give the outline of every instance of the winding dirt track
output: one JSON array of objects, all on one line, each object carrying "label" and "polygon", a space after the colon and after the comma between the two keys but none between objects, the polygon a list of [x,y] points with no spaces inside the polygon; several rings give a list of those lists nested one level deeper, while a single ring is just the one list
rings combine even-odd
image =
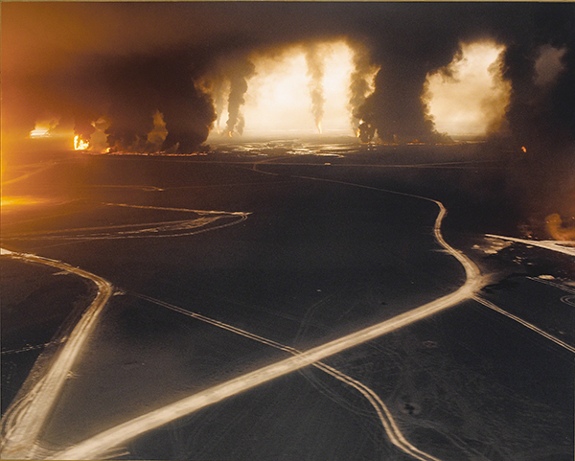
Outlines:
[{"label": "winding dirt track", "polygon": [[[2,421],[3,439],[1,447],[1,458],[90,459],[108,455],[121,445],[143,433],[157,428],[179,418],[270,381],[308,366],[313,366],[354,388],[364,396],[373,407],[391,442],[410,456],[421,461],[440,461],[431,455],[420,450],[405,439],[385,404],[373,390],[353,378],[322,362],[326,358],[349,349],[416,322],[470,299],[511,318],[573,352],[573,348],[509,313],[476,295],[484,281],[476,265],[462,253],[449,245],[443,238],[440,227],[447,212],[442,202],[427,197],[341,181],[308,176],[291,176],[306,180],[326,182],[432,202],[439,208],[433,231],[436,240],[446,253],[457,259],[464,269],[466,278],[464,284],[454,292],[387,320],[303,352],[219,321],[140,295],[144,299],[287,352],[293,356],[230,380],[111,428],[86,440],[57,453],[51,452],[41,447],[39,439],[43,427],[75,362],[80,354],[103,309],[113,292],[112,285],[100,277],[62,262],[33,255],[2,250],[2,256],[30,263],[51,266],[90,280],[98,287],[96,297],[73,330],[45,376],[26,395],[12,405]],[[237,218],[233,222],[198,231],[201,232],[236,224],[246,219],[249,213],[232,213],[200,210],[202,216],[217,219],[220,214]],[[540,247],[572,255],[571,248],[541,242]],[[532,241],[492,235],[490,237],[533,245]],[[267,175],[276,173],[259,170],[259,166],[268,161],[253,164],[253,170]],[[177,211],[200,211],[141,206],[147,208]],[[127,238],[124,232],[119,232],[119,238]],[[135,207],[127,204],[107,204],[111,205]],[[196,234],[197,230],[177,236]],[[174,222],[160,224],[173,226]],[[97,236],[82,236],[89,239]]]},{"label": "winding dirt track", "polygon": [[39,264],[56,268],[89,280],[95,284],[98,290],[97,295],[74,328],[67,339],[65,346],[61,349],[44,377],[19,401],[13,404],[2,420],[2,434],[3,438],[0,455],[3,459],[34,458],[42,456],[41,450],[37,445],[38,437],[47,419],[54,404],[58,398],[73,365],[83,350],[85,343],[98,320],[100,314],[113,293],[113,286],[107,281],[96,275],[63,262],[25,253],[17,253],[2,249],[1,256],[34,264]]},{"label": "winding dirt track", "polygon": [[[434,203],[439,209],[434,226],[434,234],[437,241],[447,253],[456,258],[464,268],[466,277],[465,283],[458,289],[450,294],[420,306],[390,319],[321,345],[215,386],[111,428],[86,440],[53,455],[50,459],[91,459],[101,457],[115,448],[145,432],[158,428],[174,420],[187,415],[280,377],[317,363],[331,356],[372,340],[435,314],[458,304],[473,297],[482,286],[483,281],[478,268],[469,258],[449,245],[444,239],[441,232],[441,225],[446,213],[444,205],[439,201],[426,197],[403,193],[357,184],[311,177],[300,177],[309,180],[329,182],[424,200]],[[419,457],[416,459],[435,459]]]},{"label": "winding dirt track", "polygon": [[492,234],[486,234],[487,237],[508,241],[519,243],[530,246],[534,246],[546,249],[552,251],[572,256],[575,256],[575,243],[572,241],[539,240],[530,240],[504,236]]},{"label": "winding dirt track", "polygon": [[[370,388],[363,383],[322,362],[315,362],[313,366],[358,391],[373,407],[381,424],[392,444],[415,459],[422,461],[440,461],[439,459],[419,449],[408,441],[399,428],[388,408],[375,391]],[[290,354],[294,356],[301,354],[301,351],[291,347],[217,320],[141,294],[133,294],[137,297],[187,316],[215,326]]]}]

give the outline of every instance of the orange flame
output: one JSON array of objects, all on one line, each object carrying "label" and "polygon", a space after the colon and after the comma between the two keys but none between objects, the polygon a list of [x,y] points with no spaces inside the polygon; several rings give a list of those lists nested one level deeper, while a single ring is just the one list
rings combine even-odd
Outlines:
[{"label": "orange flame", "polygon": [[84,141],[86,140],[81,139],[79,135],[74,136],[74,150],[86,150],[88,149],[90,144],[89,141]]},{"label": "orange flame", "polygon": [[522,152],[525,153],[527,152],[527,148],[524,146],[522,146],[521,149]]}]

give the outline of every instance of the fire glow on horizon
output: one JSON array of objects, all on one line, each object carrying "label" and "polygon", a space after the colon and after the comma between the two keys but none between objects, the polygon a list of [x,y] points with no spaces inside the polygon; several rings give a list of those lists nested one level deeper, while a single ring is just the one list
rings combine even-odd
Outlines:
[{"label": "fire glow on horizon", "polygon": [[[244,132],[248,135],[290,133],[304,134],[327,133],[353,135],[352,112],[350,105],[350,88],[352,76],[357,70],[354,61],[357,52],[343,41],[289,46],[278,54],[273,55],[259,54],[252,58],[255,70],[254,74],[247,80],[248,87],[244,97],[245,102],[241,107],[241,119],[245,126],[240,132]],[[219,133],[223,132],[230,113],[222,106],[213,131]],[[364,98],[374,91],[373,79],[379,68],[374,66],[366,74],[361,76],[367,83],[368,91],[359,98]],[[214,95],[215,100],[229,100],[230,89],[228,85],[222,89],[223,95]]]},{"label": "fire glow on horizon", "polygon": [[37,121],[33,130],[30,131],[28,136],[32,139],[37,138],[44,138],[53,136],[53,131],[59,124],[59,118],[45,118]]},{"label": "fire glow on horizon", "polygon": [[485,135],[500,128],[505,118],[506,108],[510,100],[511,86],[509,82],[503,80],[501,69],[499,65],[501,56],[505,48],[493,42],[474,42],[461,45],[460,53],[456,54],[449,65],[428,76],[423,94],[423,99],[427,106],[429,115],[433,120],[437,131],[451,135]]},{"label": "fire glow on horizon", "polygon": [[[362,121],[354,116],[363,103],[375,90],[375,79],[380,67],[368,63],[369,59],[364,49],[343,40],[292,44],[278,50],[261,50],[242,57],[223,58],[215,75],[206,75],[206,81],[199,81],[199,89],[212,97],[217,118],[212,127],[211,137],[217,134],[278,135],[310,135],[323,133],[337,135],[358,135]],[[436,131],[450,135],[484,136],[505,126],[506,109],[510,101],[511,84],[502,77],[501,60],[505,47],[492,41],[461,43],[460,48],[450,64],[428,75],[422,91],[422,99],[428,115],[434,123]],[[112,148],[108,144],[108,130],[115,122],[104,115],[92,123],[94,130],[91,135],[71,134],[70,139],[74,151],[107,152]],[[168,133],[163,113],[157,110],[153,115],[153,131],[141,134],[139,144],[130,147],[134,150],[161,152]],[[59,125],[60,118],[46,117],[38,122],[28,136],[31,140],[66,136],[69,130]],[[552,81],[562,69],[558,60],[565,50],[541,51],[541,56],[554,63],[552,75],[544,82]],[[374,133],[376,128],[366,123]]]},{"label": "fire glow on horizon", "polygon": [[89,141],[84,141],[86,140],[81,139],[79,135],[74,136],[74,150],[85,150],[89,149],[90,145]]},{"label": "fire glow on horizon", "polygon": [[[275,134],[286,133],[299,134],[328,133],[354,135],[360,120],[353,120],[353,109],[350,105],[350,85],[353,73],[357,71],[354,61],[356,51],[344,41],[290,46],[275,55],[259,54],[252,58],[254,73],[245,79],[247,86],[238,117],[239,122],[235,131],[225,127],[230,115],[224,103],[230,99],[230,84],[223,84],[218,87],[218,94],[213,94],[218,114],[213,133],[242,134]],[[500,128],[505,120],[505,113],[510,97],[510,84],[503,79],[499,64],[504,47],[493,42],[461,43],[461,48],[447,67],[428,75],[422,97],[437,131],[451,135],[466,135],[483,136]],[[364,101],[374,90],[374,78],[380,68],[374,67],[364,77],[370,90],[362,96]]]}]

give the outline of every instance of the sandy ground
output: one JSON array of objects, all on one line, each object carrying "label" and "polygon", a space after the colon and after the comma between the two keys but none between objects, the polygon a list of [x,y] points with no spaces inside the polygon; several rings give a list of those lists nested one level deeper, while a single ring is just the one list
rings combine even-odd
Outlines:
[{"label": "sandy ground", "polygon": [[[379,322],[385,321],[456,290],[466,278],[460,264],[444,252],[432,233],[437,206],[415,198],[347,186],[334,181],[354,182],[370,187],[418,194],[431,193],[447,203],[446,236],[453,239],[495,281],[479,295],[572,345],[568,291],[530,279],[556,266],[556,281],[569,278],[570,261],[548,262],[556,257],[538,253],[530,265],[509,255],[512,246],[490,255],[472,247],[487,233],[510,234],[516,225],[515,209],[494,211],[495,204],[452,192],[471,175],[477,184],[477,171],[486,171],[485,182],[492,183],[499,175],[497,162],[470,163],[449,152],[445,161],[426,166],[424,151],[384,156],[357,151],[346,157],[346,146],[322,150],[318,156],[290,156],[287,148],[270,161],[269,152],[260,145],[241,152],[216,153],[206,158],[146,158],[92,157],[73,166],[78,172],[71,180],[58,166],[40,171],[32,187],[27,179],[10,183],[15,195],[26,189],[32,195],[52,195],[50,206],[13,210],[9,221],[3,219],[3,246],[16,250],[35,252],[77,265],[112,282],[119,292],[106,308],[81,360],[76,364],[42,433],[44,449],[54,452],[122,422],[285,358],[288,354],[140,298],[145,295],[190,312],[196,312],[303,351]],[[369,387],[383,400],[408,442],[440,459],[569,459],[573,446],[573,354],[518,323],[472,300],[465,304],[331,357],[328,364]],[[166,425],[114,449],[114,456],[129,459],[325,459],[414,459],[393,446],[370,403],[353,387],[309,367]],[[141,239],[93,238],[105,234],[116,237],[138,223],[164,223],[161,232],[173,232],[169,224],[183,219],[178,209],[227,212],[231,226],[191,235]],[[325,178],[332,182],[311,181],[301,176]],[[136,205],[122,208],[108,203]],[[16,286],[28,283],[23,275]],[[21,320],[20,328],[33,328]],[[64,235],[82,238],[61,240]],[[451,178],[448,188],[441,180]]]}]

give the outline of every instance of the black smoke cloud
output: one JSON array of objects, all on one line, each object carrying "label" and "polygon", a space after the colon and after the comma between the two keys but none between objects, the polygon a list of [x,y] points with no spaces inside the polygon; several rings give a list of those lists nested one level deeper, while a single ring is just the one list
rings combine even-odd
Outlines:
[{"label": "black smoke cloud", "polygon": [[[543,148],[571,141],[575,138],[575,4],[548,5],[539,4],[530,6],[531,15],[523,20],[521,27],[511,36],[502,36],[507,46],[505,58],[505,76],[512,84],[512,96],[507,116],[513,134],[517,142],[521,142]],[[562,60],[563,68],[553,85],[549,87],[541,87],[536,84],[535,64],[542,47],[548,45],[566,50]]]},{"label": "black smoke cloud", "polygon": [[[100,104],[93,106],[90,102],[78,101],[74,113],[76,132],[87,139],[94,130],[92,122],[104,114],[112,122],[107,130],[109,145],[112,151],[149,151],[165,148],[178,148],[183,151],[192,151],[205,140],[215,116],[212,102],[206,94],[195,88],[193,79],[200,77],[196,70],[198,61],[189,50],[168,50],[157,55],[139,54],[116,57],[98,57],[99,62],[87,71],[101,83]],[[154,127],[154,114],[158,111],[163,114],[163,119],[166,124],[167,136],[162,146],[148,141],[148,135]]]},{"label": "black smoke cloud", "polygon": [[[251,52],[322,39],[345,38],[369,51],[362,59],[362,66],[380,66],[374,94],[355,108],[355,115],[377,131],[381,139],[433,141],[437,137],[420,97],[427,74],[449,64],[461,42],[492,38],[508,47],[503,60],[504,75],[513,88],[507,115],[512,142],[540,146],[567,145],[575,139],[575,4],[523,3],[292,3],[288,2],[172,3],[5,3],[2,8],[2,51],[4,110],[3,130],[25,133],[43,113],[53,113],[75,122],[77,131],[87,136],[93,128],[91,123],[102,115],[110,118],[109,141],[117,150],[144,149],[155,111],[163,113],[168,133],[162,148],[178,147],[181,151],[193,150],[204,141],[215,119],[215,102],[200,82],[223,67],[231,88],[227,129],[236,132],[242,127],[241,105],[253,68],[248,60]],[[563,69],[553,86],[541,88],[535,84],[534,65],[541,48],[546,45],[567,49],[562,58]]]}]

